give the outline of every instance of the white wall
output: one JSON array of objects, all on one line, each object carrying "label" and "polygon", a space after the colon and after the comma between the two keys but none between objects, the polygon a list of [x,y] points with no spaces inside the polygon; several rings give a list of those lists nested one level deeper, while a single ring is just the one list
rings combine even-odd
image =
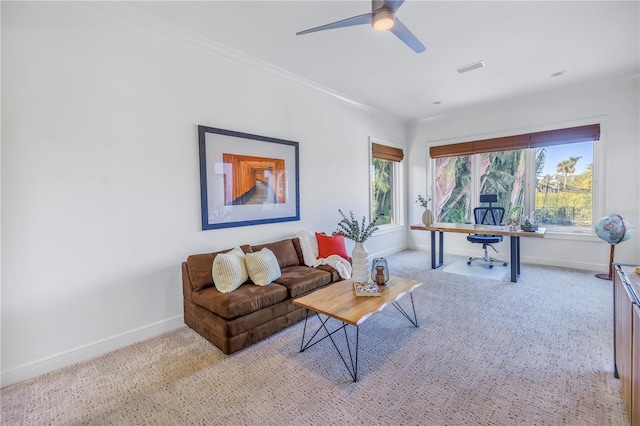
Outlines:
[{"label": "white wall", "polygon": [[[182,325],[181,263],[189,254],[213,251],[244,243],[261,243],[289,237],[300,228],[329,232],[336,229],[339,208],[368,215],[369,135],[404,145],[406,138],[404,122],[334,100],[307,87],[176,38],[143,27],[82,3],[2,3],[2,261],[1,290],[2,386]],[[197,131],[198,124],[300,142],[301,221],[201,231]],[[394,252],[406,247],[406,232],[375,236],[367,244],[371,254]]]},{"label": "white wall", "polygon": [[[413,123],[409,132],[409,163],[410,198],[427,192],[428,161],[428,146],[454,140],[470,140],[493,136],[513,135],[554,125],[580,121],[603,116],[601,143],[603,156],[596,159],[597,165],[602,167],[598,184],[604,187],[600,214],[603,216],[616,213],[631,221],[636,227],[636,235],[629,240],[616,246],[614,259],[619,262],[640,263],[640,171],[640,138],[639,123],[640,87],[637,75],[609,79],[596,86],[576,87],[562,91],[553,91],[519,98],[515,100],[487,105],[451,116]],[[525,238],[521,239],[521,253],[523,262],[569,267],[607,272],[609,262],[609,245],[595,237],[588,238],[568,238],[551,234],[542,240]],[[478,255],[478,248],[468,243],[464,235],[447,235],[445,237],[445,252],[463,255]],[[409,246],[429,250],[428,232],[409,231]],[[420,222],[421,209],[415,204],[409,214],[415,224]],[[507,240],[498,247],[503,259],[507,259],[509,251]]]}]

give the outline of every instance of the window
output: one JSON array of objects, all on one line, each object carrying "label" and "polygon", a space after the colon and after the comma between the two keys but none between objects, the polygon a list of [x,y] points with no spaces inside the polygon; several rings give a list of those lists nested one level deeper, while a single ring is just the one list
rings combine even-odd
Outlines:
[{"label": "window", "polygon": [[434,214],[438,221],[452,223],[463,223],[469,220],[471,213],[471,201],[469,197],[471,189],[471,155],[462,156],[444,157],[436,159],[436,171],[435,180],[436,188],[433,200],[435,208]]},{"label": "window", "polygon": [[402,224],[402,199],[403,189],[402,170],[403,150],[398,148],[373,142],[371,144],[372,150],[371,176],[372,182],[371,207],[372,217],[377,218],[376,225]]},{"label": "window", "polygon": [[539,217],[541,225],[551,229],[570,231],[581,229],[586,232],[592,230],[593,190],[593,141],[576,144],[536,148],[536,168],[535,209],[536,213]]},{"label": "window", "polygon": [[478,174],[480,178],[479,194],[490,193],[494,193],[499,194],[499,201],[497,206],[504,207],[505,211],[505,218],[515,217],[519,217],[526,213],[523,208],[525,204],[526,172],[525,162],[526,150],[521,149],[519,150],[503,151],[479,154],[480,169]]},{"label": "window", "polygon": [[593,193],[593,174],[595,141],[599,140],[600,125],[590,125],[572,128],[442,146],[432,147],[429,153],[435,158],[434,179],[435,184],[434,199],[435,214],[438,221],[450,223],[472,221],[472,208],[478,205],[479,195],[485,193],[498,193],[498,205],[505,208],[505,218],[518,218],[534,212],[540,226],[559,232],[591,232],[594,218]]}]

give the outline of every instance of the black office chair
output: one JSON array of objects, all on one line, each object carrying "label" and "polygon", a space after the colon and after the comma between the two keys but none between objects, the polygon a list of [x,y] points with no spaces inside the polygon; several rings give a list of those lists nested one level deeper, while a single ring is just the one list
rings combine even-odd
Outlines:
[{"label": "black office chair", "polygon": [[[474,218],[476,224],[491,225],[501,225],[505,212],[504,207],[493,207],[492,203],[497,202],[497,194],[484,194],[480,196],[480,203],[487,203],[490,205],[483,207],[478,207],[474,208]],[[493,262],[501,262],[500,260],[492,258],[488,255],[488,251],[487,247],[491,247],[497,254],[499,252],[491,245],[502,241],[503,237],[499,235],[472,234],[467,236],[468,241],[475,244],[482,244],[484,251],[484,257],[470,257],[466,264],[470,265],[474,261],[480,259],[485,261],[490,269],[494,266]],[[503,266],[507,266],[507,262],[503,262]]]}]

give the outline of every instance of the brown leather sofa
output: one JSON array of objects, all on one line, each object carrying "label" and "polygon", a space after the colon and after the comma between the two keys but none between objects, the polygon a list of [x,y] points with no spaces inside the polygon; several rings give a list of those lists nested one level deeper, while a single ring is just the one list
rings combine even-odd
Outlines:
[{"label": "brown leather sofa", "polygon": [[182,264],[184,307],[184,319],[186,324],[226,354],[234,353],[303,319],[305,315],[305,309],[293,304],[292,300],[328,284],[341,280],[337,271],[326,264],[315,268],[305,266],[299,238],[293,238],[256,246],[244,245],[240,246],[244,253],[256,252],[266,247],[276,255],[281,271],[281,277],[267,286],[257,286],[249,281],[230,293],[221,293],[214,286],[212,274],[213,261],[217,254],[229,251],[191,255]]}]

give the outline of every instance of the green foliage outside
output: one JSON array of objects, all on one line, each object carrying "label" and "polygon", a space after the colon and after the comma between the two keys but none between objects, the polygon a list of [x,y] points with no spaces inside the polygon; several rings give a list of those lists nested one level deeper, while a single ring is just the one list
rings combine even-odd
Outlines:
[{"label": "green foliage outside", "polygon": [[538,180],[538,185],[536,195],[536,211],[540,219],[540,224],[549,225],[579,227],[585,227],[590,228],[592,223],[592,208],[593,202],[592,187],[593,165],[589,164],[584,172],[577,175],[573,175],[579,157],[573,157],[558,164],[559,180],[553,176],[547,175]]},{"label": "green foliage outside", "polygon": [[[524,150],[480,154],[480,185],[481,193],[498,193],[498,202],[493,206],[505,208],[505,218],[512,217],[519,217],[522,213],[525,187],[524,182]],[[479,204],[470,199],[471,185],[471,156],[459,156],[440,159],[437,168],[443,172],[436,178],[437,197],[439,201],[438,220],[442,222],[457,223],[472,221],[472,207]]]},{"label": "green foliage outside", "polygon": [[[592,164],[588,165],[585,171],[576,175],[576,166],[581,157],[571,157],[558,163],[556,170],[557,174],[541,176],[546,156],[546,148],[540,148],[535,151],[536,159],[536,174],[535,213],[540,225],[560,228],[565,227],[572,229],[591,227],[592,201]],[[531,212],[524,212],[525,188],[525,149],[500,152],[478,154],[480,185],[480,193],[498,193],[498,203],[493,205],[505,207],[505,218],[519,218]],[[453,223],[472,221],[472,207],[479,203],[469,199],[471,190],[471,156],[458,156],[454,157],[436,159],[436,184],[435,209],[438,221]]]},{"label": "green foliage outside", "polygon": [[463,223],[467,221],[470,216],[470,201],[469,196],[471,181],[471,160],[469,156],[455,156],[457,157],[439,158],[436,161],[436,168],[441,172],[436,175],[436,212],[439,222],[456,223]]},{"label": "green foliage outside", "polygon": [[523,208],[525,193],[525,150],[514,150],[493,153],[481,154],[481,165],[487,164],[483,174],[481,177],[480,190],[480,194],[498,194],[498,201],[497,206],[505,208],[505,219],[519,217],[524,214]]},{"label": "green foliage outside", "polygon": [[374,173],[372,205],[372,210],[376,219],[376,225],[380,225],[393,223],[393,219],[392,215],[393,211],[393,162],[388,160],[384,160],[373,158]]}]

